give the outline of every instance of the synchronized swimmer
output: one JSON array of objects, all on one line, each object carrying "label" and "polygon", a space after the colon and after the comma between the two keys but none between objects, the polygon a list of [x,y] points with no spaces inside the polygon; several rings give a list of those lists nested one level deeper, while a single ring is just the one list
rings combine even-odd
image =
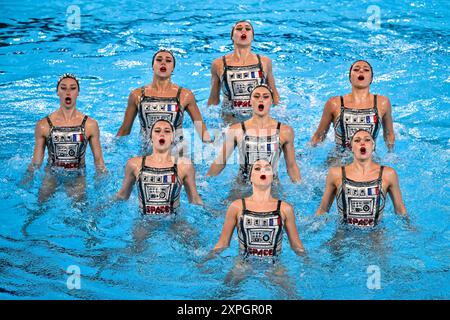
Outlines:
[{"label": "synchronized swimmer", "polygon": [[[230,31],[235,51],[213,61],[211,69],[212,75],[209,105],[219,105],[220,87],[223,92],[222,112],[225,123],[230,124],[219,154],[209,168],[206,176],[217,176],[224,168],[234,149],[238,146],[240,163],[238,181],[252,185],[252,196],[233,201],[226,214],[222,233],[209,258],[228,247],[236,226],[242,257],[256,256],[273,259],[281,253],[282,230],[286,230],[292,249],[299,255],[306,253],[296,228],[294,207],[271,196],[272,184],[279,181],[278,165],[280,157],[284,154],[287,172],[293,183],[301,182],[300,170],[295,157],[293,128],[270,117],[271,107],[281,99],[276,89],[271,59],[253,53],[250,46],[254,38],[254,28],[249,21],[238,21]],[[183,185],[190,203],[204,205],[196,186],[196,172],[191,160],[183,156],[183,137],[182,128],[184,111],[188,112],[202,141],[206,143],[212,142],[192,91],[170,82],[175,65],[175,56],[170,50],[160,49],[154,55],[152,61],[153,79],[150,84],[134,90],[130,93],[124,119],[117,136],[129,135],[137,114],[140,120],[143,143],[142,155],[127,160],[122,187],[116,194],[116,200],[128,200],[135,183],[138,191],[140,212],[144,215],[174,215],[180,206],[180,196]],[[394,169],[377,163],[372,159],[377,135],[382,123],[384,138],[390,152],[395,142],[391,105],[387,97],[370,93],[373,74],[372,66],[364,60],[358,60],[351,65],[349,74],[352,90],[351,94],[330,98],[325,106],[320,123],[311,140],[313,146],[324,140],[331,123],[333,122],[337,149],[353,153],[353,161],[349,164],[329,169],[322,201],[315,215],[322,215],[329,211],[335,196],[339,215],[343,224],[366,228],[374,227],[380,222],[386,202],[386,194],[390,195],[397,214],[407,216],[400,189],[398,176]],[[88,142],[91,147],[97,172],[106,172],[99,138],[100,132],[96,121],[75,109],[80,88],[78,79],[73,74],[65,74],[58,79],[57,90],[60,101],[60,108],[36,124],[34,154],[25,179],[29,181],[43,162],[45,146],[48,150],[48,163],[39,196],[39,202],[46,201],[54,193],[59,181],[63,182],[77,200],[82,198],[85,186],[85,154]]]}]

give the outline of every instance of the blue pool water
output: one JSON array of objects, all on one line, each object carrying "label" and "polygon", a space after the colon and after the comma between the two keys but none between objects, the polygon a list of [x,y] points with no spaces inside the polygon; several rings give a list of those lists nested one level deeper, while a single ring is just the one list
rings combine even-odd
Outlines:
[{"label": "blue pool water", "polygon": [[[67,2],[1,1],[0,32],[0,161],[0,299],[308,299],[450,299],[449,200],[450,121],[449,72],[450,6],[448,1],[312,1],[250,1],[152,1],[119,1],[73,2],[80,10],[80,29],[70,29]],[[139,152],[138,126],[136,122],[130,136],[117,140],[114,136],[121,123],[129,91],[151,80],[151,57],[158,47],[172,48],[178,59],[173,81],[194,91],[208,128],[220,130],[219,108],[206,108],[210,79],[209,67],[213,59],[230,51],[229,31],[233,23],[241,18],[250,19],[256,30],[254,51],[272,58],[281,104],[272,110],[276,118],[295,127],[297,156],[304,180],[301,185],[290,184],[283,162],[280,168],[283,199],[294,205],[300,236],[308,252],[308,259],[298,257],[290,250],[286,237],[281,262],[288,276],[273,282],[269,265],[258,268],[238,285],[223,282],[235,263],[237,252],[237,236],[233,237],[231,247],[218,258],[199,267],[198,263],[214,245],[219,236],[238,164],[231,165],[217,178],[205,179],[206,170],[220,146],[203,147],[204,161],[196,161],[197,183],[206,208],[191,205],[182,196],[182,211],[176,221],[161,219],[143,219],[137,209],[137,193],[133,193],[129,201],[102,208],[120,187],[125,161]],[[389,199],[381,225],[372,231],[342,230],[338,227],[335,205],[328,217],[319,219],[313,215],[320,202],[327,170],[326,159],[334,144],[331,130],[323,146],[311,150],[307,144],[318,124],[324,104],[329,97],[350,92],[347,74],[351,62],[362,57],[374,66],[375,79],[371,91],[389,97],[393,106],[396,148],[394,153],[388,154],[380,136],[376,153],[382,163],[394,167],[398,172],[405,202],[412,221],[410,226],[396,216]],[[21,187],[19,183],[32,155],[35,122],[59,107],[55,91],[57,76],[65,72],[74,72],[82,79],[78,108],[98,121],[109,176],[100,180],[94,179],[92,153],[87,154],[87,200],[75,205],[62,188],[43,206],[38,205],[37,194],[44,172],[37,174],[31,187]],[[81,288],[69,290],[67,286],[69,265],[80,268]],[[378,7],[381,19],[379,27],[374,25],[367,10],[372,4]],[[380,287],[367,286],[371,277],[380,274]],[[193,127],[188,118],[184,127]],[[187,224],[190,229],[176,229]]]}]

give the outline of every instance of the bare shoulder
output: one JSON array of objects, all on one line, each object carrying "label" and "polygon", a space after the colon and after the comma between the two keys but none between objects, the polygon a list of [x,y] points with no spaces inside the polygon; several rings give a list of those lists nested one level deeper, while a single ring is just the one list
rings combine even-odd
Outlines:
[{"label": "bare shoulder", "polygon": [[377,95],[377,105],[380,110],[382,113],[383,114],[391,109],[391,104],[389,99],[387,96]]},{"label": "bare shoulder", "polygon": [[238,200],[235,200],[230,204],[229,209],[231,209],[235,212],[239,212],[243,210],[242,200],[240,199],[236,199]]},{"label": "bare shoulder", "polygon": [[390,104],[390,101],[388,97],[386,96],[381,95],[377,95],[377,103],[380,104],[384,105],[385,104]]},{"label": "bare shoulder", "polygon": [[384,166],[383,173],[383,177],[384,177],[390,181],[391,181],[397,177],[397,173],[395,169],[391,167],[387,166]]},{"label": "bare shoulder", "polygon": [[282,134],[287,134],[292,135],[294,132],[293,128],[290,126],[286,124],[281,123],[280,130]]},{"label": "bare shoulder", "polygon": [[339,108],[341,104],[341,100],[340,96],[331,96],[327,101],[325,106],[331,108]]},{"label": "bare shoulder", "polygon": [[38,121],[37,122],[35,128],[35,133],[37,136],[41,136],[45,137],[48,136],[50,129],[50,127],[46,116]]},{"label": "bare shoulder", "polygon": [[261,61],[264,63],[268,64],[272,64],[272,62],[270,58],[268,56],[260,55]]},{"label": "bare shoulder", "polygon": [[342,171],[341,167],[336,167],[330,167],[328,173],[328,177],[334,179],[341,178],[342,176]]},{"label": "bare shoulder", "polygon": [[182,88],[180,95],[182,100],[187,101],[192,101],[190,100],[195,99],[195,97],[193,93],[190,89],[183,87]]},{"label": "bare shoulder", "polygon": [[133,157],[128,160],[126,164],[126,168],[133,171],[136,176],[142,165],[142,157]]},{"label": "bare shoulder", "polygon": [[213,60],[212,65],[211,63],[211,67],[214,71],[214,69],[217,70],[221,68],[223,68],[223,57],[221,57],[223,56],[219,57]]},{"label": "bare shoulder", "polygon": [[292,205],[290,203],[283,201],[282,200],[281,206],[280,208],[281,212],[287,213],[290,214],[288,213],[293,213],[294,209]]},{"label": "bare shoulder", "polygon": [[193,167],[192,162],[189,158],[185,157],[180,157],[176,160],[177,166],[188,167]]},{"label": "bare shoulder", "polygon": [[[94,118],[88,117],[86,121],[86,127],[88,127],[93,128],[98,127],[98,123]],[[84,115],[83,116],[84,118]]]}]

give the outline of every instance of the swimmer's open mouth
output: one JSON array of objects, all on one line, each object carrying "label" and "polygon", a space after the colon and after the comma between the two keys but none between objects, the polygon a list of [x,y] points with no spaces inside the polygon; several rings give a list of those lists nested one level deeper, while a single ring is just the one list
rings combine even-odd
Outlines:
[{"label": "swimmer's open mouth", "polygon": [[362,75],[359,75],[358,78],[358,80],[362,81],[366,78]]},{"label": "swimmer's open mouth", "polygon": [[366,148],[365,147],[361,147],[360,150],[361,154],[364,155],[366,154]]},{"label": "swimmer's open mouth", "polygon": [[166,67],[161,67],[160,70],[162,72],[166,72],[167,71]]},{"label": "swimmer's open mouth", "polygon": [[262,180],[266,180],[266,175],[261,175],[260,178]]},{"label": "swimmer's open mouth", "polygon": [[165,141],[166,140],[162,138],[160,139],[159,140],[160,145],[164,145]]},{"label": "swimmer's open mouth", "polygon": [[65,99],[65,103],[67,104],[71,104],[72,99],[70,97],[66,97]]},{"label": "swimmer's open mouth", "polygon": [[259,104],[258,106],[258,110],[261,111],[265,110],[264,109],[264,105],[263,104]]},{"label": "swimmer's open mouth", "polygon": [[244,34],[241,35],[241,40],[246,40],[247,36]]}]

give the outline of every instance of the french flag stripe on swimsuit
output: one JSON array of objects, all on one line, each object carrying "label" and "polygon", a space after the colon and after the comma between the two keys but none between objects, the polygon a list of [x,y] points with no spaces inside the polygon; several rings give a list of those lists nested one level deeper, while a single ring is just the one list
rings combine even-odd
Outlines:
[{"label": "french flag stripe on swimsuit", "polygon": [[379,193],[379,188],[377,187],[373,187],[375,188],[368,188],[368,195],[378,195]]},{"label": "french flag stripe on swimsuit", "polygon": [[83,140],[83,135],[81,134],[73,134],[73,142],[82,142]]}]

